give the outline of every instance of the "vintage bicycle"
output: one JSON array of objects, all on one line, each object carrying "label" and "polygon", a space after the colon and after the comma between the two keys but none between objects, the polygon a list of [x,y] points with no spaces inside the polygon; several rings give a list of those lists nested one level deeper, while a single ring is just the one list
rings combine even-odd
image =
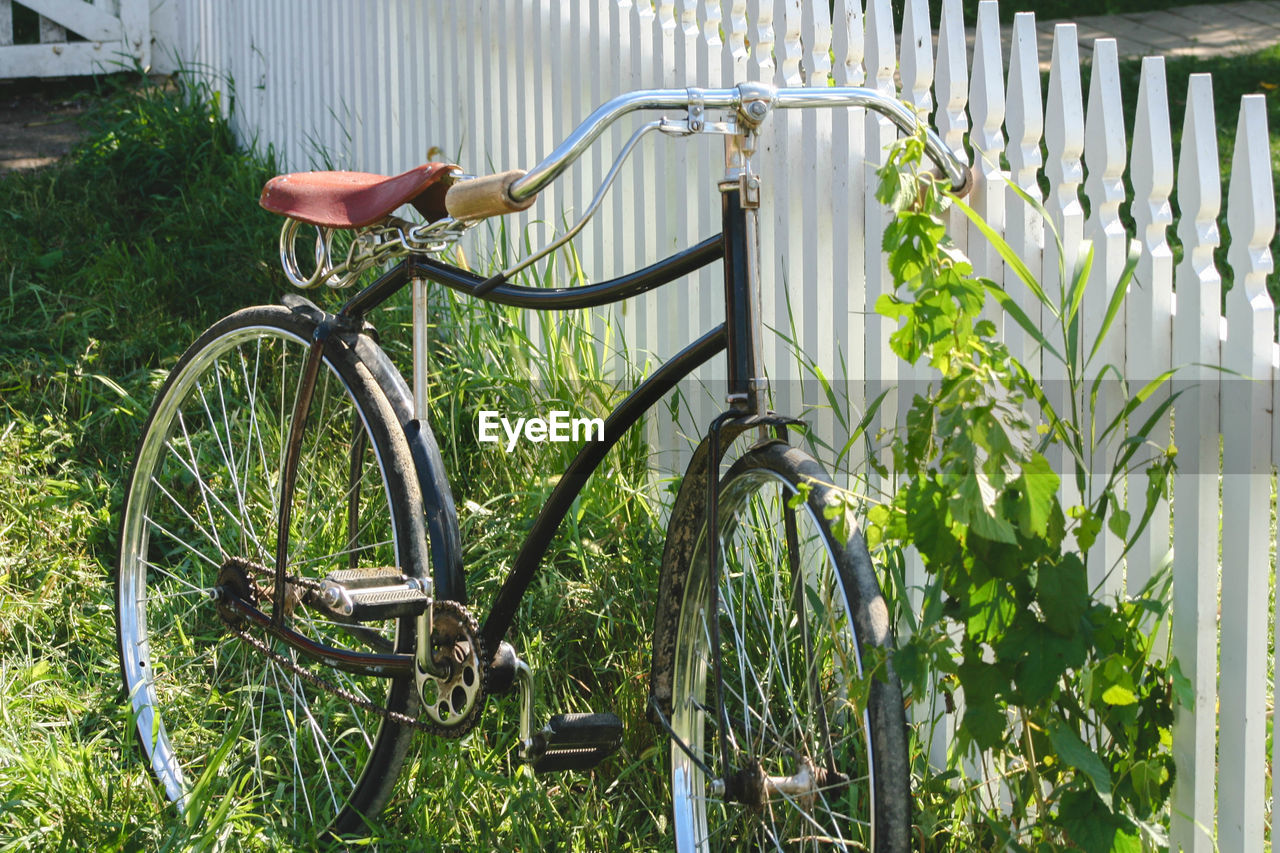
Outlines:
[{"label": "vintage bicycle", "polygon": [[[279,305],[245,308],[212,325],[180,358],[154,403],[133,465],[122,520],[116,606],[121,669],[143,751],[167,798],[179,809],[230,788],[283,802],[299,827],[333,837],[360,833],[387,802],[415,731],[457,739],[477,725],[489,696],[519,691],[519,755],[539,772],[591,769],[619,747],[623,724],[613,713],[557,714],[538,726],[535,677],[509,636],[518,607],[573,500],[619,438],[684,377],[721,352],[727,357],[728,397],[694,452],[670,511],[653,626],[648,718],[669,738],[675,843],[678,850],[843,848],[901,852],[909,846],[910,793],[903,697],[891,665],[892,625],[867,547],[829,475],[808,454],[786,442],[795,419],[769,411],[760,355],[758,212],[761,178],[751,166],[759,129],[776,109],[861,107],[884,114],[909,134],[923,130],[913,110],[879,92],[858,88],[794,89],[747,83],[725,89],[646,90],[620,95],[597,109],[536,168],[470,179],[449,164],[431,163],[392,178],[344,171],[277,176],[263,189],[262,206],[285,216],[280,257],[289,281],[301,288],[350,285],[365,273],[383,271],[332,314],[292,292]],[[606,418],[603,440],[585,442],[546,500],[492,602],[468,599],[454,502],[427,410],[427,288],[436,284],[498,304],[550,311],[604,306],[651,290],[717,261],[723,265],[724,320],[653,371]],[[656,130],[674,138],[708,133],[723,137],[722,233],[656,263],[605,282],[549,290],[512,283],[518,272],[572,238],[592,215],[637,141]],[[487,278],[444,261],[443,251],[484,218],[525,209],[617,120],[636,111],[658,114],[633,132],[578,222],[549,247]],[[369,314],[405,286],[412,289],[414,375],[408,384],[379,345]],[[968,170],[934,133],[924,128],[926,150],[958,192],[967,188]],[[313,259],[301,262],[297,236],[306,224],[318,228]],[[418,222],[394,215],[407,204],[422,214]]]}]

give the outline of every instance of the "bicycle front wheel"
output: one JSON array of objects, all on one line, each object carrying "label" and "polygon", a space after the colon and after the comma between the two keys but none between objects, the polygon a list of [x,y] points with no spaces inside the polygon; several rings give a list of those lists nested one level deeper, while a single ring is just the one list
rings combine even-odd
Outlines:
[{"label": "bicycle front wheel", "polygon": [[225,794],[244,799],[295,839],[355,832],[387,802],[412,732],[371,707],[375,704],[406,714],[416,713],[417,699],[411,677],[392,680],[331,671],[219,610],[214,591],[227,586],[314,641],[358,651],[413,651],[414,619],[346,625],[308,601],[317,581],[336,569],[398,566],[411,575],[421,569],[412,546],[422,534],[421,499],[407,445],[383,393],[340,340],[327,347],[304,435],[289,533],[288,582],[281,613],[274,614],[273,585],[282,471],[299,382],[317,320],[309,310],[270,306],[245,309],[215,324],[184,354],[161,390],[143,434],[126,496],[117,584],[117,627],[122,673],[143,751],[169,799],[185,812],[219,806]]},{"label": "bicycle front wheel", "polygon": [[[909,784],[902,694],[886,653],[891,641],[886,608],[862,537],[851,522],[838,538],[827,512],[846,513],[821,466],[801,451],[778,442],[755,448],[737,461],[722,481],[717,512],[720,560],[717,609],[713,605],[704,516],[676,625],[672,715],[672,776],[676,848],[681,851],[833,849],[907,851],[909,836]],[[724,694],[718,699],[713,664],[718,651]],[[722,757],[721,736],[727,745],[728,769]]]}]

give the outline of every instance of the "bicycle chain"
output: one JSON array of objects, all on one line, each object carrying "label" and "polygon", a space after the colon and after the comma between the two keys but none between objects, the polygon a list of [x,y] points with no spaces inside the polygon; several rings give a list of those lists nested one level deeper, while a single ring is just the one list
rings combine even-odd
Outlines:
[{"label": "bicycle chain", "polygon": [[[488,676],[487,668],[482,667],[482,686],[473,707],[462,722],[451,726],[441,725],[427,718],[413,716],[397,711],[355,694],[339,685],[303,667],[294,660],[271,648],[267,643],[228,620],[224,613],[222,621],[227,630],[269,659],[321,690],[365,711],[377,714],[388,721],[446,738],[459,738],[469,732],[477,721],[485,698]],[[454,602],[440,601],[432,604],[437,612],[447,612],[457,620],[479,652],[478,659],[484,662],[483,645],[476,620],[463,606]],[[274,572],[245,560],[228,561],[247,573],[274,578]],[[318,592],[324,587],[318,582],[301,577],[286,576],[286,583]],[[254,583],[255,592],[261,597],[264,591]]]}]

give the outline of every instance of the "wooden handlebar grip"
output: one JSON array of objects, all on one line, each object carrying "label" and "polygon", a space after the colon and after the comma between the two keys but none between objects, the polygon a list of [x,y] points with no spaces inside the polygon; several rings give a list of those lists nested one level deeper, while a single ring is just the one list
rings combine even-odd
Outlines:
[{"label": "wooden handlebar grip", "polygon": [[531,206],[536,199],[536,195],[517,203],[509,195],[509,187],[526,173],[522,170],[513,170],[454,183],[448,190],[445,199],[445,205],[450,216],[458,220],[478,219],[521,211]]}]

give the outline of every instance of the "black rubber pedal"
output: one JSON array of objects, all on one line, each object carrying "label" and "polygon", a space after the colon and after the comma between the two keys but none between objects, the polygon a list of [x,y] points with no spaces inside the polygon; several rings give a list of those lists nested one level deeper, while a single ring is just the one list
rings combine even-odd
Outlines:
[{"label": "black rubber pedal", "polygon": [[404,576],[398,567],[379,567],[373,568],[342,569],[331,572],[324,580],[332,584],[343,587],[348,590],[377,587],[394,586],[404,583]]},{"label": "black rubber pedal", "polygon": [[374,588],[366,590],[356,589],[349,591],[352,608],[351,617],[356,622],[370,622],[398,618],[416,616],[424,612],[431,603],[431,598],[425,593],[419,590],[406,588],[390,589],[380,589]]},{"label": "black rubber pedal", "polygon": [[544,745],[543,753],[532,764],[536,773],[592,769],[615,752],[622,743],[623,722],[613,713],[595,714],[564,714],[552,716],[540,736]]}]

